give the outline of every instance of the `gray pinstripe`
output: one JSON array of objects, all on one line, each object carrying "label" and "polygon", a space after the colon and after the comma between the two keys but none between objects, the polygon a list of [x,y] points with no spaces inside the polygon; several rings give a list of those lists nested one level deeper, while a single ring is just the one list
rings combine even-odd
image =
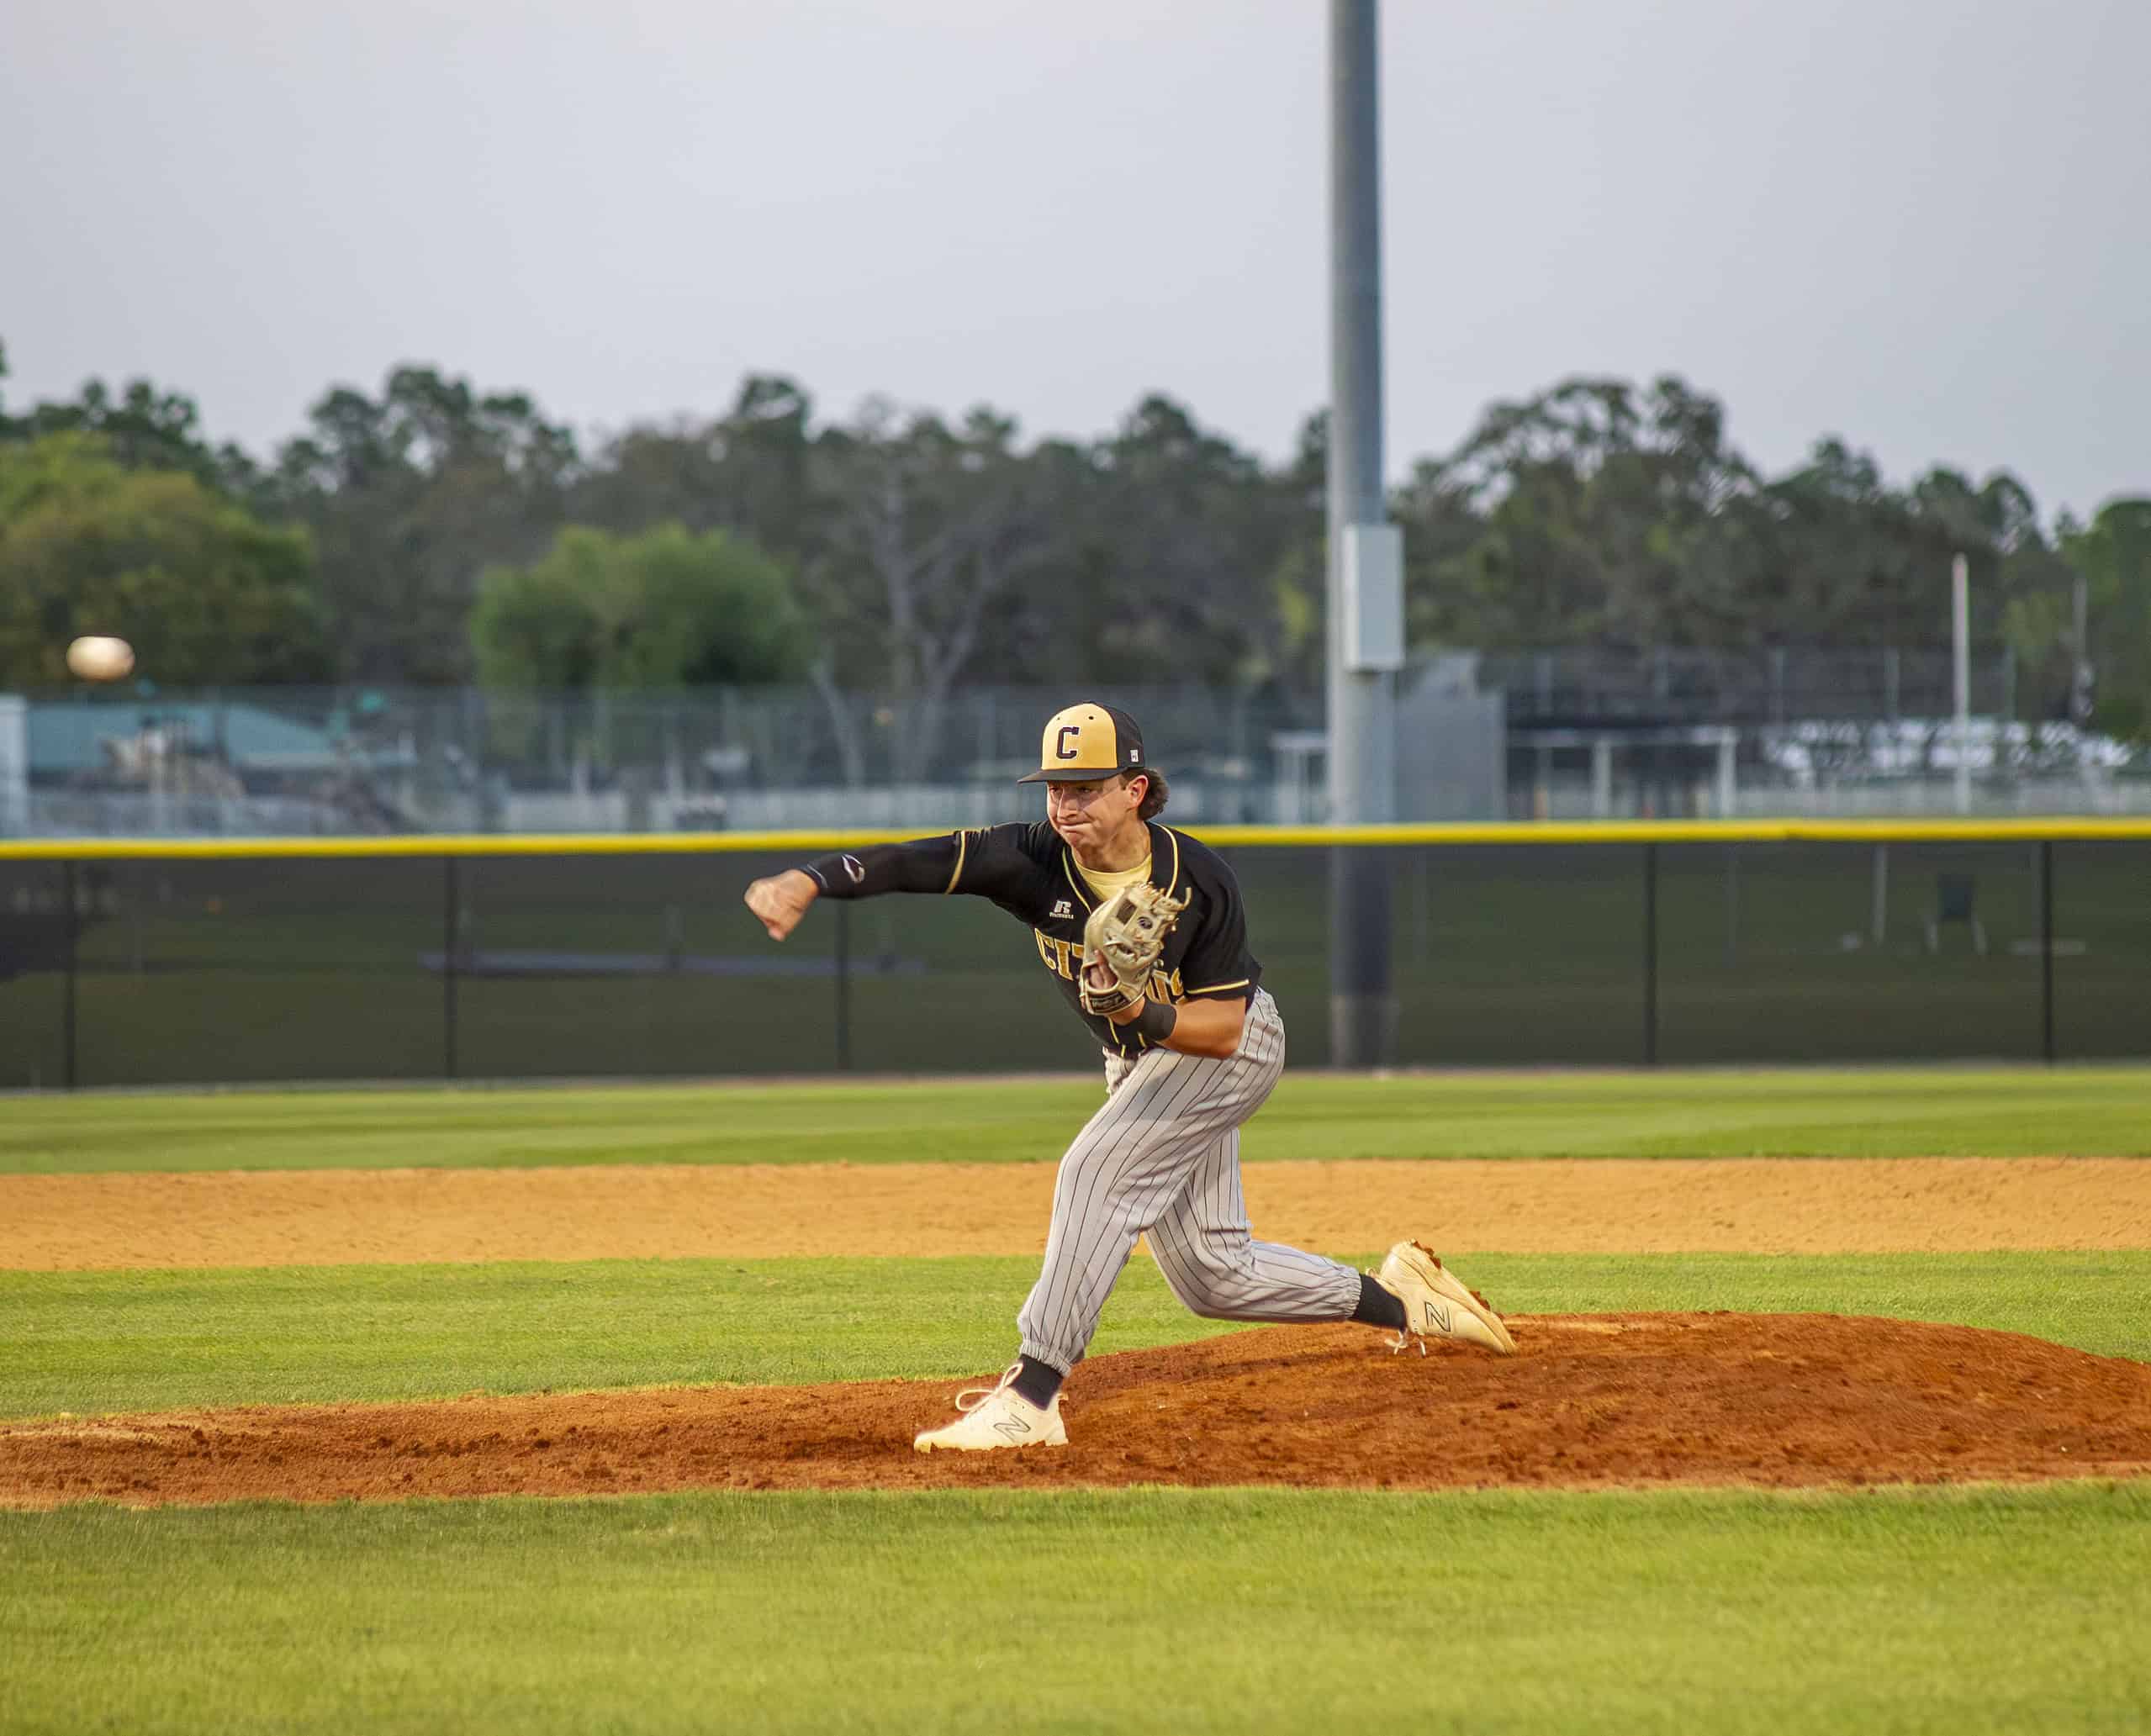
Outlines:
[{"label": "gray pinstripe", "polygon": [[1250,1321],[1330,1321],[1350,1318],[1360,1298],[1360,1276],[1352,1268],[1300,1250],[1252,1239],[1240,1183],[1238,1130],[1266,1100],[1285,1064],[1285,1032],[1272,996],[1257,991],[1238,1051],[1228,1059],[1188,1056],[1162,1049],[1107,1058],[1107,1099],[1073,1141],[1060,1163],[1043,1271],[1018,1316],[1023,1352],[1067,1372],[1083,1357],[1107,1298],[1140,1236],[1146,1234],[1165,1280],[1186,1306],[1202,1317]]}]

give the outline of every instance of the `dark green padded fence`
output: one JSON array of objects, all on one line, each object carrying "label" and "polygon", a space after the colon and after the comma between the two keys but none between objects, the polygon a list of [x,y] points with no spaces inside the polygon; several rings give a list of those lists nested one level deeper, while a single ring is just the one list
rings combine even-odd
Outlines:
[{"label": "dark green padded fence", "polygon": [[[739,903],[745,884],[827,845],[763,838],[643,851],[628,839],[498,850],[499,841],[409,841],[395,853],[161,853],[158,845],[0,854],[0,1088],[299,1080],[746,1075],[1072,1069],[1093,1063],[1090,1042],[1049,985],[1027,930],[980,900],[902,897],[815,909],[790,943],[772,945]],[[1328,855],[1339,847],[1371,850],[1391,879],[1399,1065],[1483,1066],[2094,1058],[2151,1056],[2151,835],[2064,822],[1990,836],[1972,826],[1813,827],[1782,837],[1763,827],[1475,828],[1343,846],[1307,833],[1218,835],[1248,897],[1252,941],[1303,1065],[1328,1061]]]}]

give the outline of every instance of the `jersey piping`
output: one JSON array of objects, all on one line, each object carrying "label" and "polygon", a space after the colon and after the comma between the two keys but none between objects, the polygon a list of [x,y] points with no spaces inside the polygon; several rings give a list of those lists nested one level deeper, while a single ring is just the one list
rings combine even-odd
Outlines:
[{"label": "jersey piping", "polygon": [[1075,868],[1071,852],[1064,845],[1062,852],[1062,866],[1065,878],[1086,910],[1095,909],[1097,901],[1088,893]]}]

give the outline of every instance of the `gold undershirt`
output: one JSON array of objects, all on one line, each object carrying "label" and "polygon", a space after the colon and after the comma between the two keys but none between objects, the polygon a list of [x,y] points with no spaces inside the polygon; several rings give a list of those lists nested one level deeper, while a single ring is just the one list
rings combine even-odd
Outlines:
[{"label": "gold undershirt", "polygon": [[1136,866],[1123,871],[1093,870],[1074,858],[1071,852],[1070,859],[1102,905],[1123,889],[1149,879],[1152,858],[1148,855]]}]

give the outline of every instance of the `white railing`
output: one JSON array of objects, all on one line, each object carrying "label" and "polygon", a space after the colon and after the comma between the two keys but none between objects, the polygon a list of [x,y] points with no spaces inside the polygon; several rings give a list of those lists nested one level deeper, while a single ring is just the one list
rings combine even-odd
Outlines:
[{"label": "white railing", "polygon": [[0,835],[40,836],[248,836],[344,835],[367,830],[329,804],[303,798],[272,797],[223,797],[141,793],[33,792],[10,803],[0,803]]}]

